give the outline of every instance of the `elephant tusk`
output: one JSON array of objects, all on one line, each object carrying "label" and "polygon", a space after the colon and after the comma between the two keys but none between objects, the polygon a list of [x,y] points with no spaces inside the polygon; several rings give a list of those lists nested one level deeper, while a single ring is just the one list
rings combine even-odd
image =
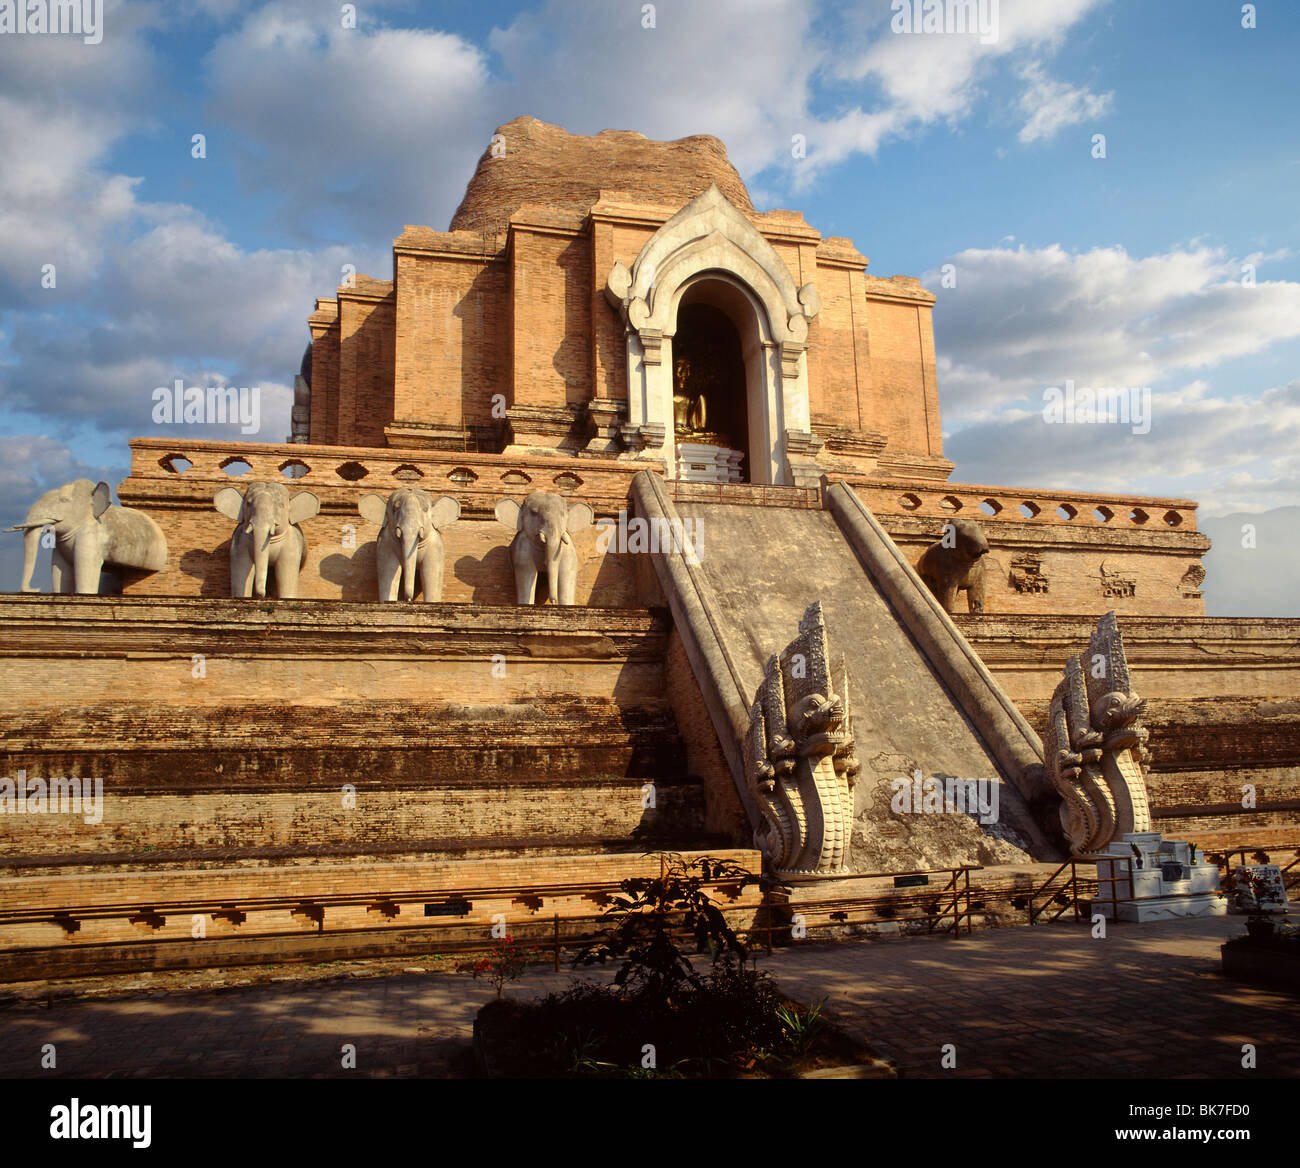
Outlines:
[{"label": "elephant tusk", "polygon": [[20,524],[4,529],[5,532],[14,532],[25,531],[44,528],[53,525],[53,520]]}]

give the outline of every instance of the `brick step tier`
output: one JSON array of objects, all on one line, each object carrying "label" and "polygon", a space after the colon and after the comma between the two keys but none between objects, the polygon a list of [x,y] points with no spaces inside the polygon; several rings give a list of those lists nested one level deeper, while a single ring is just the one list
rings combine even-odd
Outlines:
[{"label": "brick step tier", "polygon": [[105,872],[201,870],[238,867],[255,868],[276,865],[297,867],[343,863],[363,864],[402,861],[459,860],[523,858],[549,859],[560,856],[731,848],[733,841],[726,836],[699,830],[684,832],[648,825],[627,836],[604,838],[581,834],[522,837],[506,840],[451,838],[407,839],[361,844],[351,843],[269,847],[180,847],[142,851],[47,853],[0,856],[0,877],[35,878],[58,875],[89,875]]},{"label": "brick step tier", "polygon": [[54,716],[46,710],[21,709],[0,718],[0,774],[47,778],[76,777],[102,780],[101,818],[74,812],[7,815],[4,854],[30,868],[43,857],[65,864],[68,857],[217,852],[232,858],[277,855],[482,851],[545,846],[600,851],[611,841],[698,841],[705,822],[705,794],[700,780],[686,773],[685,747],[667,704],[650,700],[625,708],[608,699],[590,698],[474,708],[395,702],[354,702],[322,709],[263,705],[207,707],[81,707]]}]

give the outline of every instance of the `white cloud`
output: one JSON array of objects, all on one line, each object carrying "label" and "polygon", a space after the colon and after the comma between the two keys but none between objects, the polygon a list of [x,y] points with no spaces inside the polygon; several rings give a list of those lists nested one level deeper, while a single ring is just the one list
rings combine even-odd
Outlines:
[{"label": "white cloud", "polygon": [[393,238],[407,222],[444,228],[494,124],[484,118],[489,76],[484,52],[453,33],[385,28],[367,22],[365,5],[360,28],[343,29],[335,6],[270,3],[250,13],[238,26],[219,38],[203,63],[212,95],[209,111],[214,123],[231,132],[241,177],[255,191],[271,190],[282,202],[279,226],[293,237],[306,240],[319,230],[344,224],[349,234]]},{"label": "white cloud", "polygon": [[1003,411],[995,418],[964,427],[945,440],[945,454],[957,463],[955,479],[997,485],[1008,482],[1065,489],[1188,497],[1198,500],[1205,515],[1243,509],[1259,509],[1300,501],[1300,380],[1258,394],[1232,397],[1212,394],[1204,382],[1193,382],[1178,389],[1154,390],[1151,396],[1151,431],[1136,434],[1132,426],[1110,423],[1054,423],[1045,420],[1041,408]]},{"label": "white cloud", "polygon": [[[942,291],[935,313],[939,383],[945,426],[945,454],[957,463],[955,477],[965,481],[1188,497],[1198,500],[1205,515],[1282,506],[1300,499],[1300,380],[1252,393],[1237,384],[1229,394],[1213,382],[1216,370],[1232,367],[1233,360],[1300,336],[1300,283],[1265,280],[1247,288],[1240,282],[1241,262],[1220,250],[1196,244],[1138,258],[1115,246],[1076,253],[1053,247],[971,249],[949,258],[956,268],[957,287]],[[1150,432],[1135,433],[1131,424],[1053,424],[1043,419],[1044,391],[1070,382],[1077,388],[1122,387],[1150,390]],[[937,269],[924,278],[938,290]]]},{"label": "white cloud", "polygon": [[[92,288],[105,236],[128,222],[135,209],[136,178],[107,172],[103,164],[114,143],[130,130],[150,126],[152,87],[157,80],[156,62],[144,36],[144,13],[129,5],[115,5],[105,13],[105,41],[92,47],[69,37],[0,37],[0,202],[0,306],[23,303],[48,305],[62,297]],[[42,267],[54,263],[59,297],[41,287]]]},{"label": "white cloud", "polygon": [[1045,137],[1068,124],[1064,104],[1073,93],[1086,109],[1095,96],[1051,80],[1044,73],[1043,60],[1056,52],[1066,36],[1086,16],[1103,5],[1106,0],[1000,0],[997,41],[983,45],[978,35],[940,34],[907,35],[891,32],[887,0],[873,0],[856,6],[844,21],[847,43],[829,63],[829,71],[838,81],[857,87],[868,85],[878,92],[878,100],[865,110],[861,103],[817,124],[807,165],[793,172],[797,186],[807,186],[818,173],[856,153],[875,154],[883,143],[942,121],[954,125],[970,115],[984,95],[984,86],[994,77],[999,66],[1009,60],[1021,60],[1021,79],[1027,83],[1023,103],[1033,91],[1050,96],[1055,103],[1035,137]]},{"label": "white cloud", "polygon": [[[1019,248],[968,249],[948,259],[956,268],[957,287],[943,291],[934,314],[946,424],[953,427],[994,418],[1009,403],[1041,400],[1042,389],[1072,380],[1079,386],[1152,386],[1164,378],[1205,370],[1300,334],[1300,283],[1264,280],[1246,288],[1239,280],[1241,263],[1220,250],[1197,244],[1146,257],[1132,257],[1121,246],[1072,253],[1057,245],[1037,249]],[[922,279],[939,291],[938,267]]]},{"label": "white cloud", "polygon": [[1020,97],[1019,108],[1028,120],[1018,133],[1018,140],[1024,144],[1050,139],[1064,128],[1097,120],[1109,112],[1113,103],[1113,92],[1095,94],[1085,88],[1077,88],[1047,77],[1039,63],[1031,62],[1022,69],[1020,76],[1028,85]]}]

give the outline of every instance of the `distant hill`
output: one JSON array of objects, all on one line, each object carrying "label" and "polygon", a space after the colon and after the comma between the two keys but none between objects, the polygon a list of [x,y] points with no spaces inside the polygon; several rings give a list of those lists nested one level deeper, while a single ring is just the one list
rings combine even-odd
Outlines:
[{"label": "distant hill", "polygon": [[[1207,573],[1204,583],[1208,616],[1257,616],[1300,617],[1300,506],[1289,506],[1258,513],[1234,513],[1215,518],[1198,517],[1198,526],[1214,543],[1204,560]],[[1254,547],[1243,547],[1246,525],[1253,525]]]}]

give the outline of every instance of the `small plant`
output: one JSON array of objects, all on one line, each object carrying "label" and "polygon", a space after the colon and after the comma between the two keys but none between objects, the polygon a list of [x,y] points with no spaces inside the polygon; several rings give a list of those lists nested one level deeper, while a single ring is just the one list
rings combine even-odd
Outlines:
[{"label": "small plant", "polygon": [[802,1010],[792,1005],[785,1005],[777,1008],[776,1015],[784,1030],[789,1055],[791,1059],[799,1059],[806,1055],[819,1034],[827,1025],[821,1013],[828,999],[823,998],[806,1009]]},{"label": "small plant", "polygon": [[495,985],[497,999],[502,1000],[504,985],[521,977],[529,964],[536,960],[539,950],[535,947],[526,948],[509,935],[496,940],[489,953],[476,961],[461,965],[460,970],[471,972],[475,978],[486,977]]}]

